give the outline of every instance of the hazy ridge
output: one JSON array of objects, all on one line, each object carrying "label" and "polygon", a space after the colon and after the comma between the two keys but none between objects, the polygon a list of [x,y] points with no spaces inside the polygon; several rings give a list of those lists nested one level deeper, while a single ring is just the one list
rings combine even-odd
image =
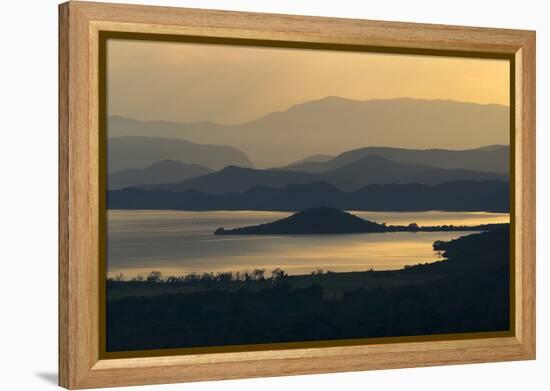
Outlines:
[{"label": "hazy ridge", "polygon": [[336,97],[328,97],[291,106],[287,111],[269,113],[262,117],[244,124],[224,125],[209,122],[179,123],[164,121],[141,121],[112,115],[108,120],[108,137],[136,135],[183,139],[196,143],[224,145],[236,148],[247,154],[257,167],[270,167],[286,165],[308,156],[317,154],[336,155],[343,151],[356,149],[358,145],[389,145],[403,148],[422,149],[437,147],[451,149],[470,149],[481,145],[508,144],[509,107],[500,105],[486,105],[444,100],[429,100],[405,98],[361,101]]},{"label": "hazy ridge", "polygon": [[112,173],[130,168],[134,169],[146,167],[163,160],[173,160],[188,164],[197,164],[211,169],[217,170],[229,165],[238,165],[242,167],[252,167],[253,163],[243,152],[231,146],[219,145],[199,144],[180,139],[172,139],[160,137],[132,136],[108,138],[107,146],[107,158],[108,172]]},{"label": "hazy ridge", "polygon": [[174,183],[168,183],[139,186],[136,187],[148,190],[184,191],[193,190],[216,194],[243,192],[257,185],[278,188],[291,184],[300,184],[324,181],[344,191],[352,191],[357,190],[367,185],[392,183],[401,184],[411,183],[428,184],[438,184],[455,180],[507,180],[506,176],[498,174],[464,169],[444,169],[435,167],[397,163],[380,157],[376,155],[369,155],[347,165],[323,172],[317,173],[311,173],[288,170],[263,170],[230,166],[216,172]]},{"label": "hazy ridge", "polygon": [[426,211],[430,210],[453,211],[476,211],[509,212],[509,183],[500,181],[454,181],[437,185],[401,184],[370,185],[353,192],[346,193],[325,182],[319,182],[304,184],[291,184],[281,188],[272,188],[264,186],[255,186],[242,193],[233,193],[213,194],[192,190],[181,192],[161,190],[145,190],[133,188],[111,191],[107,193],[107,209],[147,209],[196,210],[254,210],[295,211],[311,208],[326,206],[347,210],[396,211]]},{"label": "hazy ridge", "polygon": [[142,169],[136,168],[129,168],[113,173],[108,176],[108,189],[119,189],[139,185],[146,183],[151,184],[156,184],[181,181],[207,174],[213,172],[213,170],[203,166],[195,164],[186,164],[178,161],[170,160],[162,160]]}]

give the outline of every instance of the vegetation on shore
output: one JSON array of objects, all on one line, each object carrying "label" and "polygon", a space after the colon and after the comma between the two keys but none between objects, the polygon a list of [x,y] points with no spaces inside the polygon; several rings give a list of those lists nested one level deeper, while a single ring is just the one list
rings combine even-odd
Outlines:
[{"label": "vegetation on shore", "polygon": [[[231,271],[223,272],[205,272],[201,274],[196,273],[192,273],[181,275],[172,275],[164,277],[161,271],[152,270],[146,277],[139,275],[128,280],[126,280],[123,273],[119,273],[107,279],[110,282],[122,282],[149,283],[190,284],[226,283],[233,282],[269,281],[274,282],[282,279],[288,277],[287,273],[280,268],[276,268],[271,271],[271,276],[266,276],[266,269],[255,269],[252,271],[239,271],[235,272]],[[312,274],[322,272],[322,270],[312,271]]]}]

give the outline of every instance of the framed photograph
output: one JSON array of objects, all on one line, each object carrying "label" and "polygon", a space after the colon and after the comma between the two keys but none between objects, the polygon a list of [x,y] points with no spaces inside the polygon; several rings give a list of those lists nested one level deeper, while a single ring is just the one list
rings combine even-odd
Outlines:
[{"label": "framed photograph", "polygon": [[530,31],[79,2],[60,4],[59,201],[59,314],[60,318],[59,383],[66,388],[86,388],[531,359],[535,359],[535,33]]}]

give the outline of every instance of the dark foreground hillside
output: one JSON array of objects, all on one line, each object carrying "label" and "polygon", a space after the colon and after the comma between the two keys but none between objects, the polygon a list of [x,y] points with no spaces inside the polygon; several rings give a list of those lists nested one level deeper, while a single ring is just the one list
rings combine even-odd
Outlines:
[{"label": "dark foreground hillside", "polygon": [[[117,351],[284,342],[399,336],[508,330],[510,313],[509,280],[509,234],[506,228],[467,236],[448,242],[439,242],[435,245],[449,259],[432,264],[419,265],[396,271],[341,273],[286,277],[282,272],[276,278],[233,282],[227,279],[207,280],[172,279],[167,282],[108,282],[107,323],[107,351]],[[149,296],[143,292],[156,289],[168,293]]]}]

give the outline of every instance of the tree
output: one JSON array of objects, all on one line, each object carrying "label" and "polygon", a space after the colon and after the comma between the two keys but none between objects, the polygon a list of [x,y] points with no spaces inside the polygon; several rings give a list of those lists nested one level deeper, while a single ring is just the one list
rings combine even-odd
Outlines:
[{"label": "tree", "polygon": [[262,281],[266,278],[264,277],[265,271],[265,269],[255,269],[253,272],[254,279],[257,281]]},{"label": "tree", "polygon": [[439,251],[446,250],[447,246],[447,243],[444,241],[440,240],[436,240],[432,245],[434,250]]},{"label": "tree", "polygon": [[408,229],[411,231],[418,231],[419,229],[419,227],[417,223],[411,223],[408,225]]},{"label": "tree", "polygon": [[107,280],[108,281],[112,282],[114,281],[119,282],[124,281],[124,275],[122,273],[118,273],[112,277],[108,277]]},{"label": "tree", "polygon": [[275,268],[277,269],[272,270],[271,275],[272,273],[272,278],[274,281],[278,281],[283,279],[287,277],[288,276],[285,271],[279,268]]},{"label": "tree", "polygon": [[167,283],[177,283],[182,282],[182,277],[174,276],[169,276],[166,280]]},{"label": "tree", "polygon": [[151,271],[147,277],[147,282],[155,282],[155,283],[163,281],[162,280],[162,273],[159,271]]},{"label": "tree", "polygon": [[224,283],[229,282],[231,281],[233,276],[231,271],[227,272],[224,272],[218,273],[217,277],[218,281]]},{"label": "tree", "polygon": [[200,279],[200,277],[194,272],[185,276],[184,279],[185,282],[188,283],[192,284],[193,283],[197,283]]},{"label": "tree", "polygon": [[200,278],[201,282],[208,282],[206,283],[212,282],[215,280],[215,276],[212,273],[204,272]]}]

